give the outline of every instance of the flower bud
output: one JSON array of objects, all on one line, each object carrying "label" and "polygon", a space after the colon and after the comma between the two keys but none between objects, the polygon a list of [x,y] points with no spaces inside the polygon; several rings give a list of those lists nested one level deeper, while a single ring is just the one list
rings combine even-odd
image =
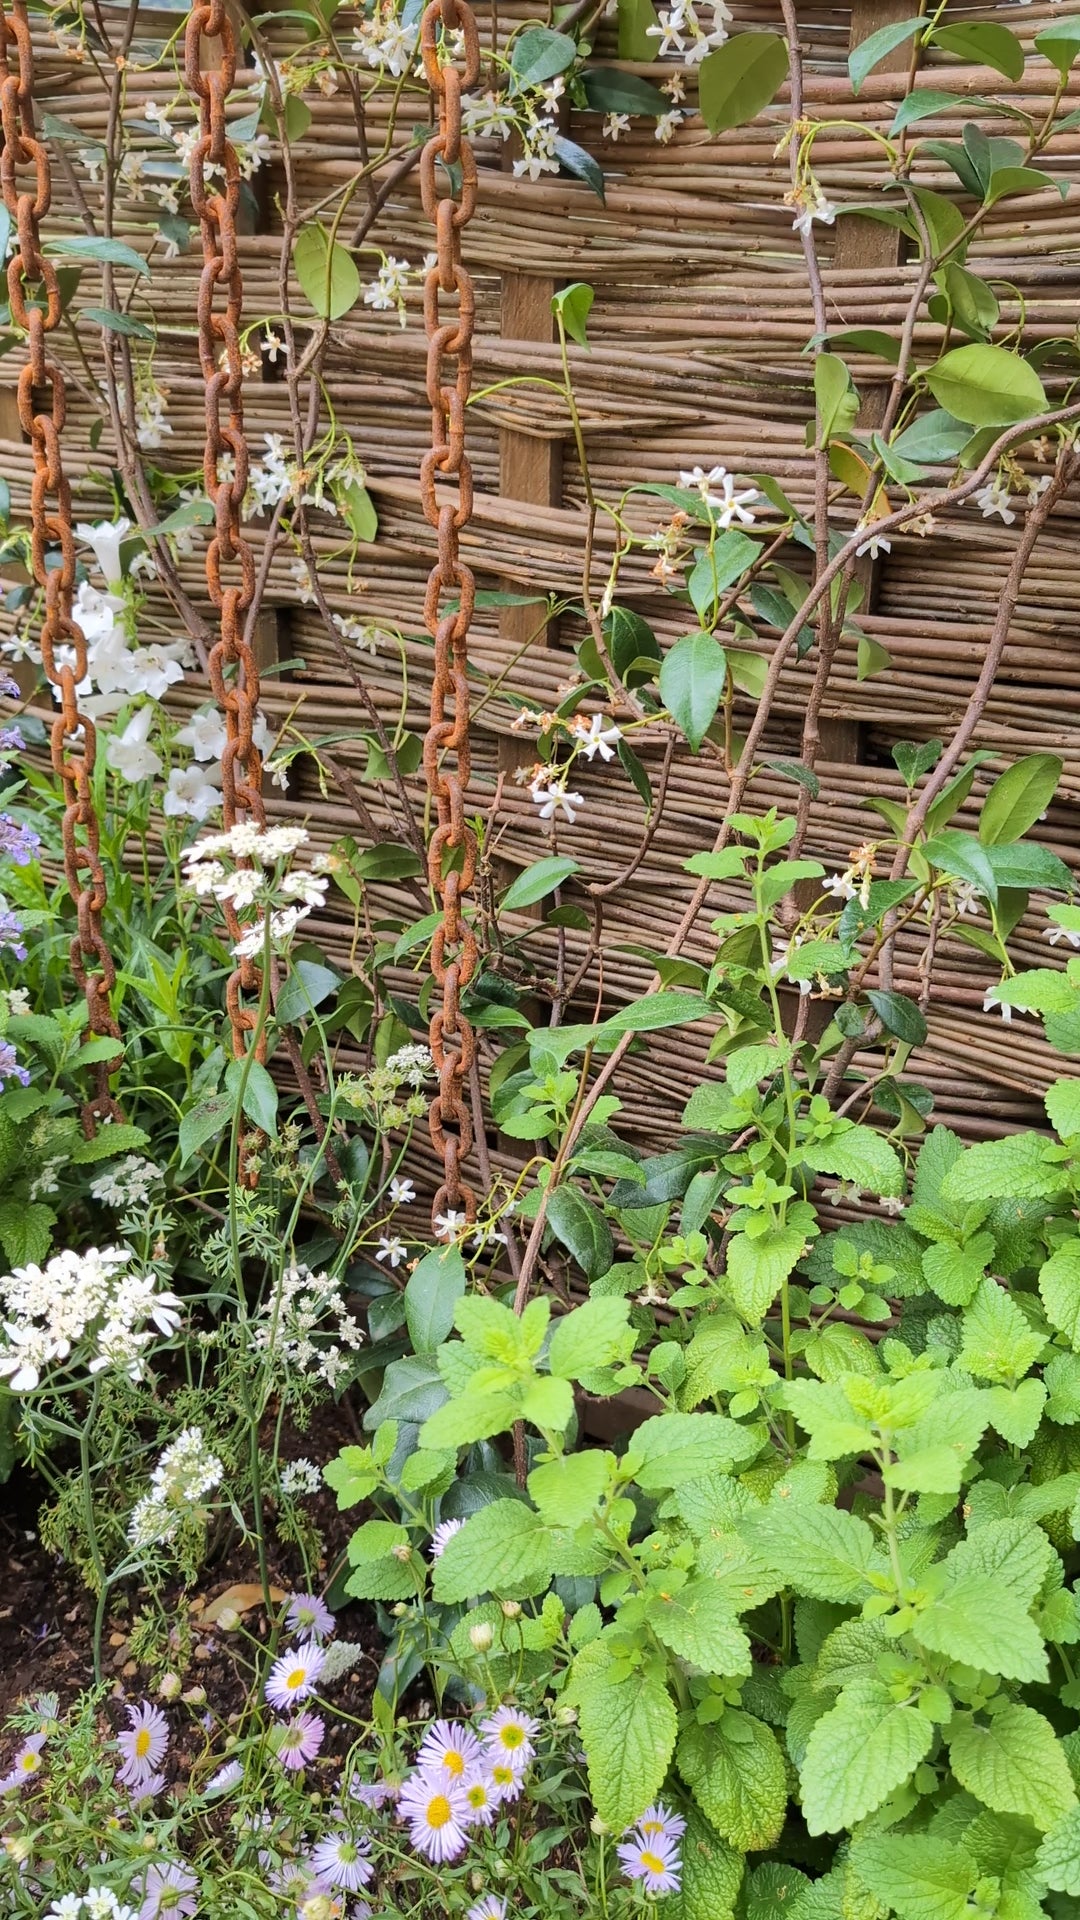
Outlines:
[{"label": "flower bud", "polygon": [[486,1653],[493,1645],[494,1635],[492,1626],[486,1622],[478,1622],[470,1630],[469,1637],[472,1647],[479,1653]]},{"label": "flower bud", "polygon": [[207,1698],[206,1689],[199,1684],[186,1690],[182,1696],[183,1702],[188,1705],[195,1706],[205,1705]]},{"label": "flower bud", "polygon": [[556,1723],[560,1726],[570,1726],[576,1724],[578,1717],[577,1710],[569,1706],[562,1706],[556,1709],[555,1716]]},{"label": "flower bud", "polygon": [[216,1623],[219,1629],[224,1632],[234,1632],[241,1624],[241,1616],[235,1608],[227,1606],[217,1614]]},{"label": "flower bud", "polygon": [[608,1834],[610,1830],[607,1824],[601,1819],[599,1815],[594,1815],[590,1822],[590,1830],[594,1835],[601,1836]]},{"label": "flower bud", "polygon": [[32,1850],[32,1842],[28,1836],[13,1834],[5,1837],[2,1844],[4,1849],[15,1864],[21,1865],[30,1857]]},{"label": "flower bud", "polygon": [[408,1543],[401,1543],[391,1548],[391,1555],[401,1563],[406,1564],[411,1560],[412,1549]]},{"label": "flower bud", "polygon": [[515,1601],[508,1600],[501,1603],[501,1609],[505,1618],[512,1620],[517,1618],[521,1615],[522,1609],[521,1604]]},{"label": "flower bud", "polygon": [[162,1675],[158,1683],[158,1693],[160,1698],[166,1701],[171,1701],[178,1698],[182,1689],[182,1682],[180,1676],[172,1670]]}]

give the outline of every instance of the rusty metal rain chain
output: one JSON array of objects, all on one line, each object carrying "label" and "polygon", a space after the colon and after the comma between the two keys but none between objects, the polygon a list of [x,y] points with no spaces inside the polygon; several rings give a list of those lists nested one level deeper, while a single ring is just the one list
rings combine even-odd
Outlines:
[{"label": "rusty metal rain chain", "polygon": [[[430,1109],[430,1137],[443,1162],[444,1178],[432,1204],[433,1217],[461,1211],[470,1222],[477,1211],[474,1191],[462,1180],[461,1167],[473,1143],[465,1087],[475,1056],[475,1035],[460,1009],[460,996],[477,967],[477,939],[462,917],[462,902],[475,880],[477,836],[465,820],[464,799],[470,773],[467,637],[475,600],[475,575],[459,558],[459,534],[472,512],[472,471],[465,449],[465,412],[470,390],[475,306],[473,283],[461,259],[461,233],[476,205],[477,171],[471,147],[462,137],[461,98],[477,81],[481,61],[476,19],[466,0],[431,0],[422,16],[421,47],[425,76],[439,107],[439,130],[426,142],[419,167],[423,210],[436,229],[436,258],[425,280],[424,307],[428,347],[426,389],[432,408],[432,445],[421,465],[421,496],[425,516],[438,534],[438,559],[428,576],[424,620],[435,644],[430,726],[424,741],[424,769],[438,820],[428,848],[428,879],[442,906],[442,921],[432,940],[431,968],[442,998],[430,1021],[429,1042],[440,1086]],[[463,69],[440,61],[440,31],[462,35]],[[435,477],[458,480],[457,503],[438,501]],[[440,162],[452,186],[457,171],[461,196],[438,192],[437,169]],[[444,322],[439,312],[440,295],[457,295],[456,317]],[[457,590],[457,611],[440,613],[442,595]],[[457,360],[452,385],[444,385],[444,362]]]},{"label": "rusty metal rain chain", "polygon": [[[254,555],[241,530],[242,506],[248,485],[249,455],[244,432],[240,330],[243,288],[237,245],[237,222],[241,177],[237,153],[227,137],[226,104],[236,76],[236,41],[223,0],[209,0],[190,9],[185,33],[185,71],[188,88],[200,101],[200,136],[191,154],[190,175],[192,207],[200,223],[204,260],[197,307],[200,362],[205,388],[204,485],[215,512],[215,527],[207,548],[206,571],[210,598],[219,615],[220,637],[208,656],[211,687],[225,718],[226,742],[221,755],[223,824],[229,832],[246,817],[258,829],[265,827],[261,756],[252,736],[259,702],[259,677],[254,654],[244,635],[244,619],[256,593]],[[257,1022],[256,1008],[262,984],[261,971],[252,959],[242,957],[227,982],[226,996],[234,1056],[243,1059]],[[262,1136],[248,1134],[241,1142],[241,1180],[255,1186],[258,1176],[246,1163]],[[233,903],[224,902],[224,918],[234,946],[243,931]],[[223,585],[222,566],[239,565],[239,584]],[[205,72],[201,67],[204,41],[215,63]],[[214,311],[219,285],[225,290],[225,311]],[[266,1057],[264,1034],[255,1046],[258,1059]],[[208,191],[207,176],[212,169],[221,183]],[[223,402],[229,408],[227,425],[220,418]]]},{"label": "rusty metal rain chain", "polygon": [[[11,321],[28,335],[28,359],[17,380],[19,422],[32,448],[31,518],[31,570],[45,601],[40,643],[44,670],[60,706],[51,728],[51,761],[65,800],[62,827],[65,877],[77,914],[77,931],[70,944],[71,971],[86,1000],[88,1035],[119,1041],[119,1029],[110,1004],[116,969],[101,926],[108,891],[99,852],[99,830],[92,796],[97,739],[93,720],[78,707],[78,688],[87,674],[87,641],[72,612],[76,565],[69,482],[63,470],[60,441],[66,413],[65,383],[60,366],[46,355],[46,339],[61,323],[61,299],[55,267],[42,253],[40,226],[52,203],[48,152],[35,133],[33,102],[33,52],[26,0],[0,1],[0,114],[4,141],[0,157],[0,186],[16,237],[16,250],[6,268]],[[119,1063],[119,1052],[94,1063],[95,1092],[82,1109],[83,1130],[91,1136],[100,1120],[123,1118],[109,1090],[109,1074]],[[34,190],[19,192],[17,170],[33,167]],[[49,412],[35,411],[35,389],[52,396]],[[58,564],[48,565],[47,548],[59,548]]]}]

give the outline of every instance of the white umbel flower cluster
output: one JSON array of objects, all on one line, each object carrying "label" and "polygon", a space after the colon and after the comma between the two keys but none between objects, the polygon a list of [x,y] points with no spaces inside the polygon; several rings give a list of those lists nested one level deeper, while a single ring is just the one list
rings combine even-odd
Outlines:
[{"label": "white umbel flower cluster", "polygon": [[153,1187],[162,1177],[162,1169],[152,1162],[137,1155],[131,1154],[110,1166],[92,1182],[90,1190],[94,1198],[107,1205],[118,1209],[142,1205],[148,1200]]},{"label": "white umbel flower cluster", "polygon": [[354,1317],[347,1312],[339,1281],[324,1273],[314,1274],[305,1266],[294,1266],[284,1271],[278,1288],[262,1303],[255,1317],[252,1345],[257,1350],[273,1356],[291,1371],[307,1374],[316,1373],[333,1389],[346,1365],[346,1350],[355,1351],[362,1343],[363,1333]]},{"label": "white umbel flower cluster", "polygon": [[221,1482],[224,1472],[222,1461],[209,1450],[200,1426],[186,1428],[163,1452],[151,1477],[150,1490],[135,1503],[128,1529],[129,1540],[138,1547],[169,1542],[174,1538],[184,1517],[198,1517],[199,1502]]},{"label": "white umbel flower cluster", "polygon": [[317,906],[321,906],[328,884],[322,856],[316,856],[311,869],[286,868],[293,855],[309,838],[306,829],[298,827],[259,828],[252,823],[239,823],[229,831],[208,836],[191,846],[184,855],[187,884],[196,896],[231,904],[238,916],[256,914],[233,948],[237,957],[254,957],[263,952],[267,915],[272,945],[278,952],[285,947],[301,921]]},{"label": "white umbel flower cluster", "polygon": [[29,1264],[0,1279],[0,1375],[14,1393],[34,1391],[46,1367],[65,1362],[84,1367],[93,1374],[116,1366],[137,1381],[145,1370],[145,1349],[152,1344],[155,1334],[172,1335],[181,1323],[181,1303],[175,1294],[159,1289],[155,1274],[131,1271],[135,1256],[129,1247],[66,1251],[51,1258],[45,1267]]}]

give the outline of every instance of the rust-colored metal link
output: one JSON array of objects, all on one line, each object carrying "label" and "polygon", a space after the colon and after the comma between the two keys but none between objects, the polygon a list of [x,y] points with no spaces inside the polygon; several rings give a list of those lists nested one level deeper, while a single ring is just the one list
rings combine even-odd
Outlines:
[{"label": "rust-colored metal link", "polygon": [[[40,224],[52,204],[48,151],[35,133],[33,52],[26,0],[0,0],[0,187],[16,236],[16,247],[6,269],[11,322],[28,336],[28,359],[17,380],[19,422],[32,448],[31,519],[31,571],[45,601],[40,641],[44,671],[57,697],[58,711],[51,728],[51,761],[65,800],[62,830],[66,882],[77,913],[77,930],[70,944],[71,971],[86,1000],[88,1035],[119,1041],[119,1029],[110,1004],[116,969],[101,926],[107,895],[93,794],[97,741],[93,719],[79,708],[78,689],[87,674],[87,641],[73,614],[76,561],[69,484],[62,465],[61,438],[66,409],[65,384],[61,367],[46,354],[47,337],[61,324],[61,300],[55,267],[42,251]],[[119,1049],[94,1064],[95,1091],[82,1110],[83,1129],[90,1136],[100,1120],[123,1118],[109,1088],[109,1075],[119,1064]],[[19,191],[19,170],[32,170],[33,186]],[[36,411],[35,392],[48,395],[48,411]]]},{"label": "rust-colored metal link", "polygon": [[[475,1057],[475,1035],[460,1009],[460,998],[477,965],[477,940],[462,916],[463,901],[475,879],[477,838],[465,819],[464,798],[470,774],[467,637],[475,600],[475,575],[459,557],[459,532],[472,514],[472,471],[465,449],[465,414],[471,383],[475,299],[472,281],[461,259],[461,233],[476,207],[477,171],[471,147],[462,136],[461,97],[479,79],[480,53],[476,19],[466,0],[430,0],[422,17],[421,46],[426,79],[438,103],[439,127],[423,150],[420,167],[421,203],[436,232],[435,262],[425,278],[424,305],[428,346],[426,387],[432,410],[432,445],[421,466],[421,499],[427,520],[438,532],[438,559],[428,578],[424,619],[435,644],[430,726],[424,742],[424,767],[438,822],[428,848],[428,878],[442,905],[442,922],[432,942],[432,972],[443,999],[431,1019],[429,1042],[440,1086],[430,1110],[431,1138],[443,1161],[444,1178],[433,1203],[433,1216],[453,1211],[475,1218],[476,1197],[460,1171],[473,1143],[465,1086]],[[457,481],[457,501],[438,499],[435,480]],[[439,163],[449,186],[455,172],[460,180],[460,196],[438,190]],[[460,35],[462,66],[451,63],[446,36]],[[456,296],[456,313],[447,320],[439,312],[441,297]],[[457,611],[441,612],[443,597],[457,594]]]},{"label": "rust-colored metal link", "polygon": [[[185,29],[185,69],[187,86],[200,103],[200,135],[189,161],[191,201],[200,223],[204,260],[197,305],[199,352],[205,391],[204,485],[215,512],[215,527],[205,556],[209,596],[219,615],[220,637],[208,656],[211,687],[225,717],[226,743],[221,756],[223,825],[228,832],[246,820],[259,830],[265,825],[261,756],[253,738],[260,691],[256,659],[244,636],[245,619],[255,594],[255,556],[241,531],[241,514],[249,477],[249,454],[244,432],[240,330],[244,294],[236,240],[241,177],[237,153],[227,137],[226,106],[237,68],[235,34],[223,0],[208,0],[191,8]],[[242,958],[227,982],[226,1000],[235,1057],[243,1058],[256,1024],[262,972],[251,958]],[[257,1177],[246,1163],[262,1137],[251,1134],[241,1144],[242,1179],[253,1186]],[[223,912],[232,944],[238,943],[243,929],[233,904],[226,901]],[[265,1058],[265,1038],[259,1037],[256,1055]],[[215,308],[219,289],[225,294],[223,310]],[[233,572],[231,585],[222,580],[225,566]]]}]

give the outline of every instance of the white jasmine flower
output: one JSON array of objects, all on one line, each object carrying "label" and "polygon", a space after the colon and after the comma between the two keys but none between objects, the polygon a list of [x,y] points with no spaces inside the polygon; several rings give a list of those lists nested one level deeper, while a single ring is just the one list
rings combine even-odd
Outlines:
[{"label": "white jasmine flower", "polygon": [[380,1261],[386,1260],[392,1269],[396,1269],[400,1265],[408,1258],[408,1251],[404,1242],[397,1236],[385,1236],[380,1239],[375,1258]]},{"label": "white jasmine flower", "polygon": [[602,135],[616,143],[620,136],[631,133],[631,120],[628,114],[615,112],[611,112],[606,115],[602,125]]},{"label": "white jasmine flower", "polygon": [[467,1216],[463,1211],[450,1210],[434,1217],[433,1227],[436,1237],[449,1242],[454,1240],[468,1224]]},{"label": "white jasmine flower", "polygon": [[591,762],[598,751],[604,762],[610,762],[615,756],[615,746],[622,737],[621,729],[612,722],[605,723],[604,715],[595,712],[586,724],[582,715],[575,724],[575,730],[578,736],[578,748]]},{"label": "white jasmine flower", "polygon": [[997,514],[1005,524],[1012,524],[1016,519],[1016,513],[1012,510],[1011,497],[1008,490],[998,476],[974,494],[975,503],[980,507],[984,518],[989,518]]},{"label": "white jasmine flower", "polygon": [[672,139],[676,130],[682,123],[683,115],[677,108],[672,109],[657,116],[654,132],[654,139],[663,144],[668,144]]},{"label": "white jasmine flower", "polygon": [[854,529],[854,535],[866,534],[867,538],[857,547],[857,557],[868,555],[876,560],[882,552],[891,552],[891,540],[881,534],[875,533],[873,529],[877,522],[859,519]]},{"label": "white jasmine flower", "polygon": [[411,1179],[403,1177],[396,1177],[391,1180],[390,1187],[390,1200],[395,1205],[409,1205],[416,1199],[416,1189]]},{"label": "white jasmine flower", "polygon": [[585,806],[584,797],[576,792],[568,792],[558,786],[537,782],[528,790],[542,820],[550,820],[561,813],[570,825],[574,825],[578,812]]}]

